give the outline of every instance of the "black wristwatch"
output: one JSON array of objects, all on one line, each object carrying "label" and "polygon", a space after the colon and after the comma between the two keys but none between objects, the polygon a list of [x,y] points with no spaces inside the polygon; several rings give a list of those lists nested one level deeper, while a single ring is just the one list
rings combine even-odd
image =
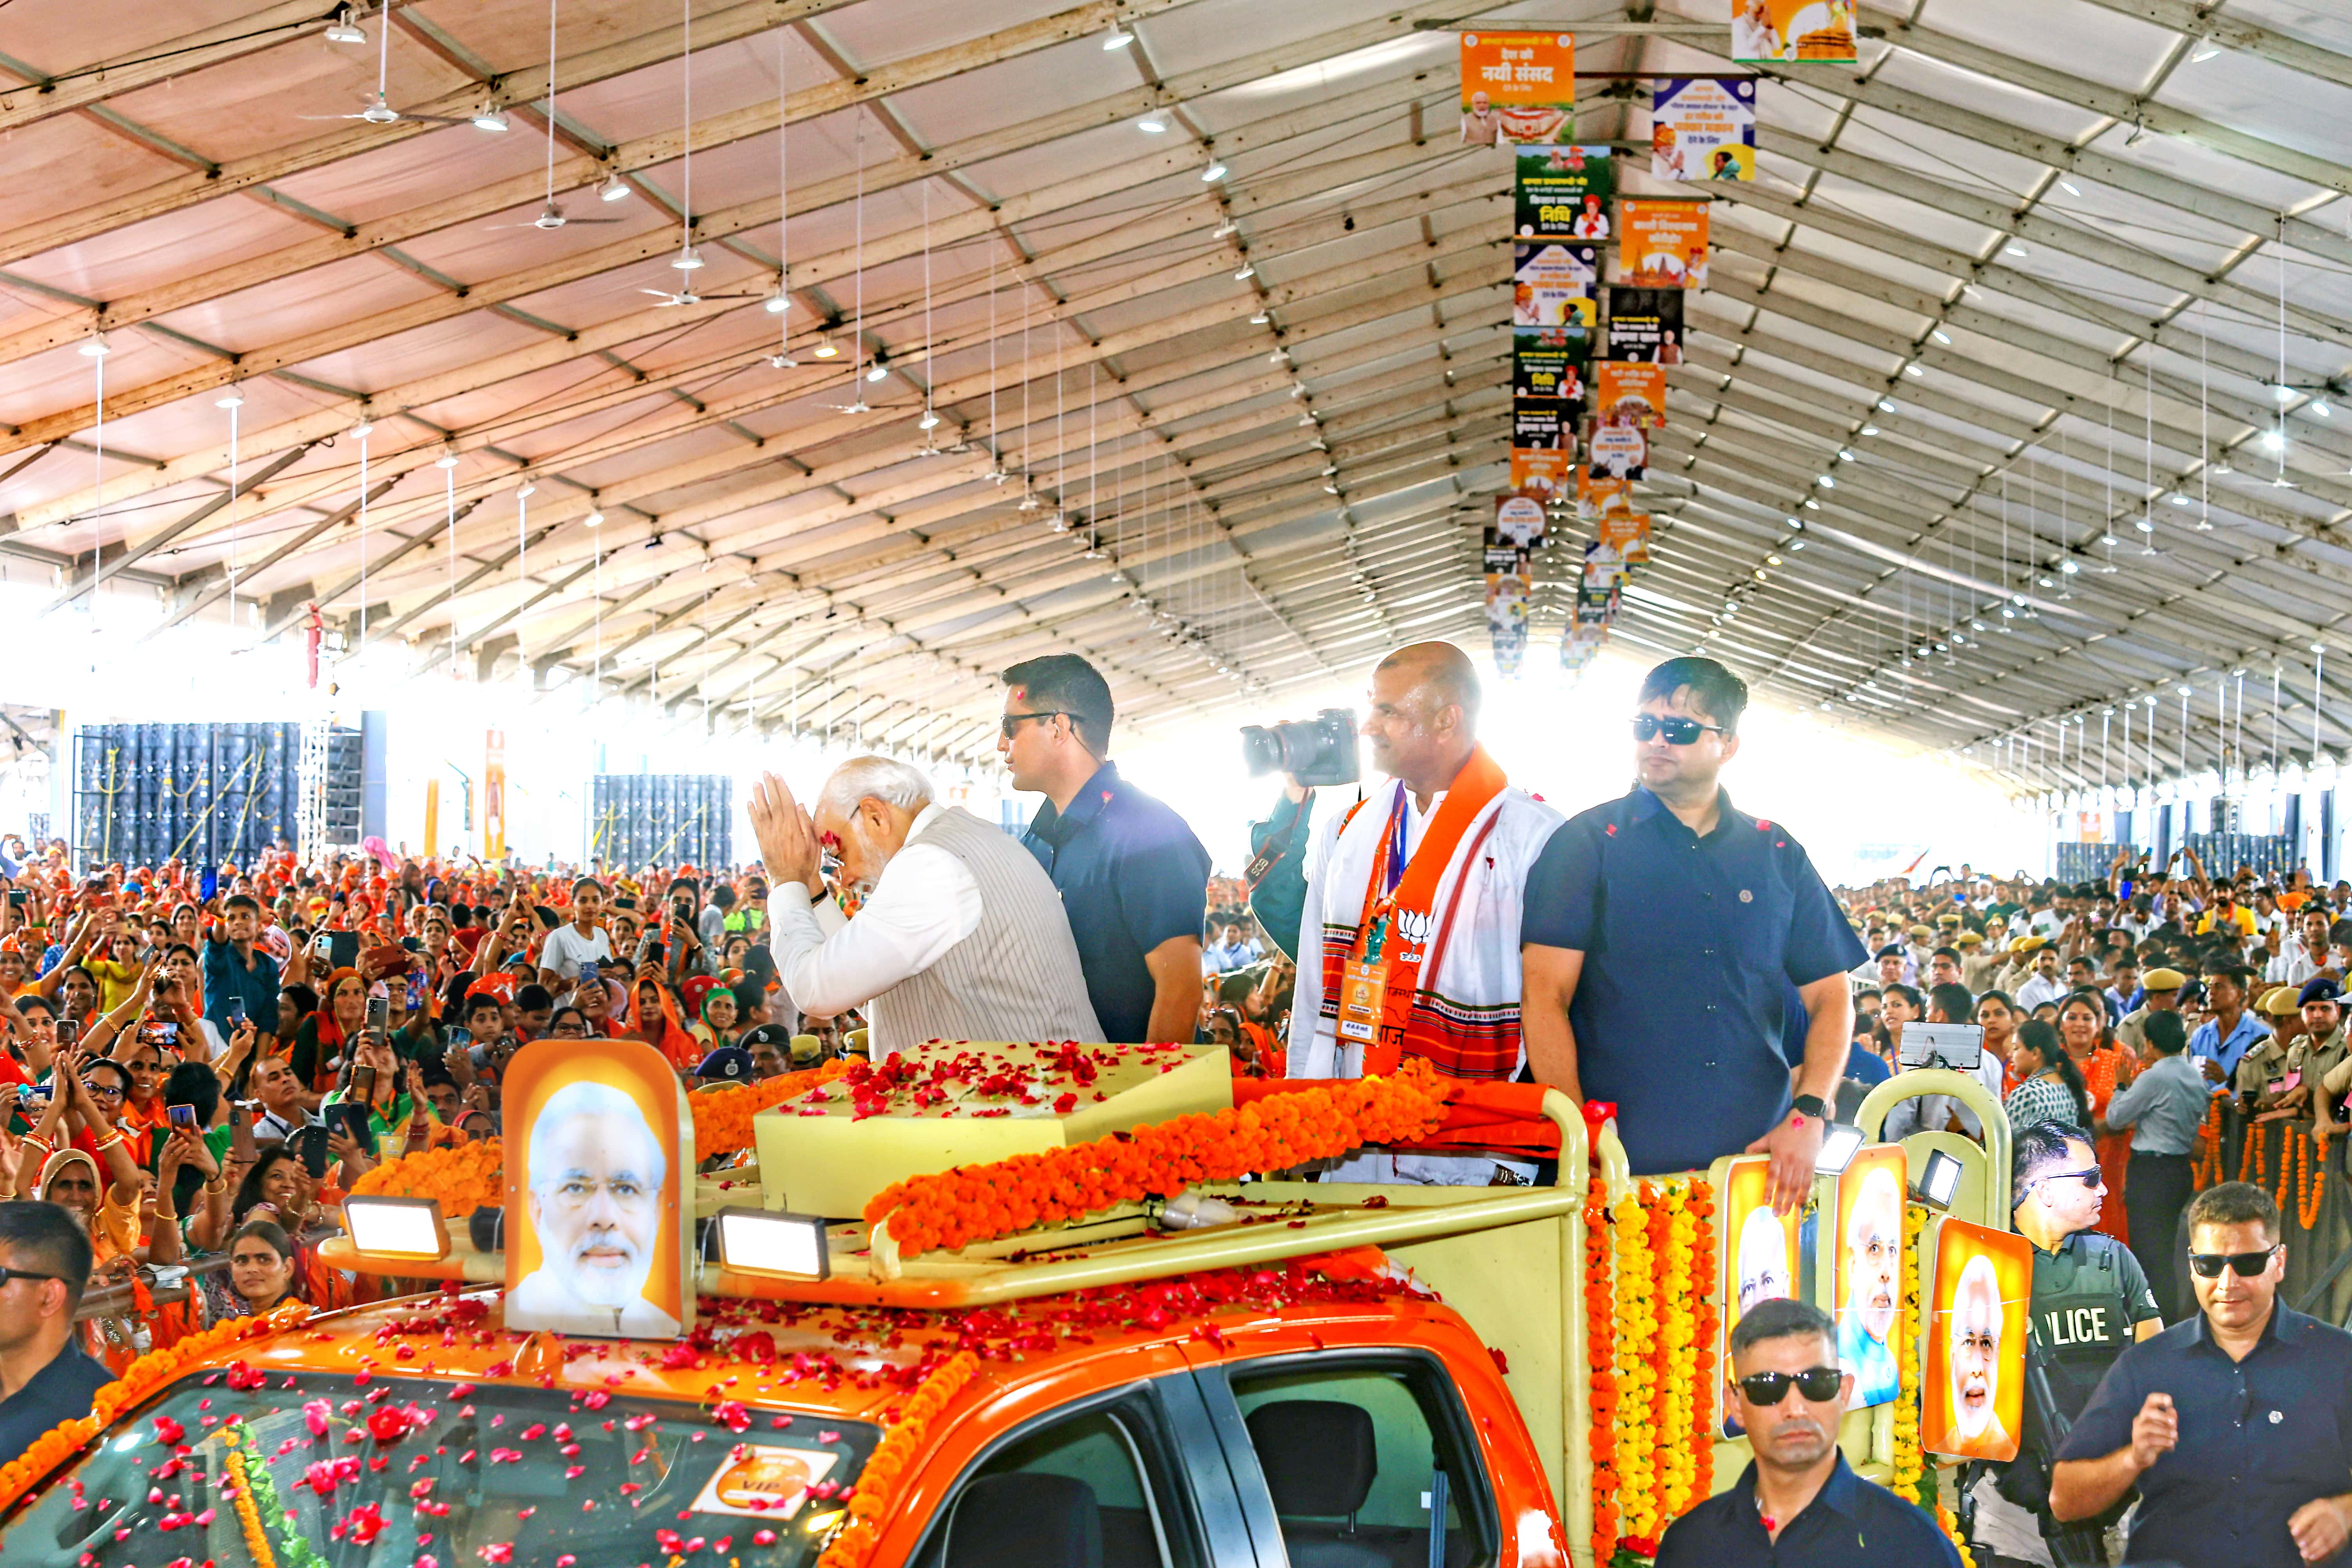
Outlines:
[{"label": "black wristwatch", "polygon": [[1799,1114],[1824,1121],[1829,1121],[1826,1103],[1819,1097],[1811,1095],[1796,1095],[1792,1100],[1792,1110]]}]

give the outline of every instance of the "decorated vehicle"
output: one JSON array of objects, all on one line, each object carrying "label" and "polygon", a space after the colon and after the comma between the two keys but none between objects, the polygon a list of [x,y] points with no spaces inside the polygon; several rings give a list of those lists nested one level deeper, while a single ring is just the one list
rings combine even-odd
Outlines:
[{"label": "decorated vehicle", "polygon": [[[1742,1445],[1720,1436],[1718,1194],[1748,1187],[1738,1168],[1633,1182],[1606,1112],[1537,1087],[1453,1085],[1418,1069],[1350,1083],[1236,1082],[1219,1048],[939,1045],[908,1057],[686,1096],[647,1047],[530,1047],[506,1080],[508,1144],[464,1145],[390,1162],[355,1187],[331,1262],[416,1284],[415,1294],[341,1313],[236,1320],[147,1357],[100,1394],[97,1409],[0,1468],[0,1562],[66,1568],[459,1568],[519,1563],[558,1568],[865,1568],[868,1565],[1386,1568],[1610,1561],[1651,1552],[1666,1521],[1738,1474]],[[1263,1179],[1371,1145],[1546,1152],[1560,1174],[1549,1187],[1381,1187]],[[1848,1416],[1847,1447],[1875,1475],[1918,1479],[1916,1271],[1906,1274],[1904,1398]],[[1805,1226],[1786,1281],[1828,1297],[1833,1269],[1812,1269]],[[1836,1174],[1822,1176],[1821,1225],[1843,1229]]]}]

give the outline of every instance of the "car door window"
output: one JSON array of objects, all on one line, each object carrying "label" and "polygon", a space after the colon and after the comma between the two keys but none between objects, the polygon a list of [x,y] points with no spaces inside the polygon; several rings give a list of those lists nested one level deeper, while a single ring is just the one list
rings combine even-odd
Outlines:
[{"label": "car door window", "polygon": [[1432,1517],[1442,1518],[1445,1568],[1475,1568],[1495,1563],[1499,1537],[1491,1493],[1457,1390],[1435,1359],[1412,1353],[1335,1357],[1328,1354],[1227,1369],[1226,1382],[1243,1418],[1292,1568],[1430,1568]]},{"label": "car door window", "polygon": [[1139,1391],[1024,1426],[996,1445],[961,1479],[913,1561],[920,1568],[1202,1568],[1200,1535],[1183,1471],[1148,1391]]}]

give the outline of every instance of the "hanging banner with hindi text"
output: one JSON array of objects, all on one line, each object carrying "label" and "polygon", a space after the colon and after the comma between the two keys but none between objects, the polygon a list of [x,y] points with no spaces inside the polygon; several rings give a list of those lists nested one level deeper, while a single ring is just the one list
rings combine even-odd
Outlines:
[{"label": "hanging banner with hindi text", "polygon": [[1661,180],[1713,180],[1752,181],[1755,177],[1756,128],[1756,84],[1753,79],[1667,78],[1654,82],[1652,117],[1653,137],[1652,176]]},{"label": "hanging banner with hindi text", "polygon": [[1593,295],[1598,279],[1599,253],[1595,246],[1523,240],[1514,244],[1514,326],[1518,327],[1592,327],[1598,322]]},{"label": "hanging banner with hindi text", "polygon": [[1572,134],[1575,84],[1573,37],[1568,33],[1465,33],[1460,34],[1461,142],[1465,145],[1549,144]]},{"label": "hanging banner with hindi text", "polygon": [[1595,391],[1593,403],[1596,420],[1602,426],[1632,426],[1645,428],[1662,427],[1666,422],[1665,398],[1666,395],[1665,366],[1654,363],[1627,363],[1611,360],[1599,362],[1593,367]]},{"label": "hanging banner with hindi text", "polygon": [[1610,307],[1608,356],[1611,360],[1671,365],[1684,363],[1684,289],[1613,287],[1609,289]]},{"label": "hanging banner with hindi text", "polygon": [[1514,234],[1521,238],[1601,241],[1611,237],[1610,207],[1615,195],[1614,165],[1608,147],[1572,145],[1524,148],[1516,154]]},{"label": "hanging banner with hindi text", "polygon": [[1619,271],[1621,283],[1635,287],[1675,289],[1704,288],[1706,284],[1710,215],[1706,202],[1686,200],[1649,200],[1628,198],[1620,204]]}]

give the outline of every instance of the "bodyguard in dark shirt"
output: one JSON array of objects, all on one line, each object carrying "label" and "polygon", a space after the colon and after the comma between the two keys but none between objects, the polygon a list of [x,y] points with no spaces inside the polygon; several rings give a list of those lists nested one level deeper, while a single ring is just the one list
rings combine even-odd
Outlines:
[{"label": "bodyguard in dark shirt", "polygon": [[2285,1269],[2279,1209],[2269,1194],[2252,1184],[2225,1183],[2204,1190],[2189,1205],[2189,1262],[2200,1314],[2123,1352],[2061,1447],[2051,1489],[2050,1510],[2062,1521],[2095,1515],[2136,1486],[2140,1495],[2126,1562],[2178,1563],[2182,1568],[2294,1568],[2347,1562],[2346,1543],[2352,1531],[2352,1334],[2279,1305],[2275,1298]]},{"label": "bodyguard in dark shirt", "polygon": [[[1571,817],[1548,841],[1527,876],[1523,924],[1524,1026],[1533,1058],[1540,1034],[1556,1029],[1564,1038],[1544,1056],[1574,1059],[1577,1083],[1555,1085],[1579,1097],[1617,1103],[1619,1131],[1636,1173],[1705,1168],[1716,1158],[1752,1149],[1770,1152],[1770,1197],[1784,1212],[1808,1194],[1825,1114],[1849,1055],[1853,1014],[1848,975],[1866,953],[1801,847],[1782,826],[1735,811],[1717,777],[1737,752],[1747,686],[1717,660],[1684,657],[1658,665],[1644,681],[1633,739],[1639,784],[1629,795]],[[1790,1068],[1780,1050],[1786,996],[1793,986],[1810,1019],[1792,1104]]]},{"label": "bodyguard in dark shirt", "polygon": [[1854,1475],[1836,1446],[1836,1433],[1853,1384],[1852,1373],[1837,1368],[1833,1330],[1828,1315],[1808,1303],[1782,1299],[1765,1300],[1742,1316],[1729,1338],[1738,1415],[1749,1438],[1755,1458],[1732,1488],[1699,1504],[1666,1528],[1655,1561],[1656,1568],[1748,1568],[1751,1565],[1786,1564],[1799,1568],[1959,1568],[1958,1552],[1918,1506]]},{"label": "bodyguard in dark shirt", "polygon": [[1109,1041],[1125,1043],[1191,1041],[1196,1026],[1202,982],[1202,943],[1211,859],[1205,848],[1174,810],[1122,780],[1107,756],[1115,708],[1107,682],[1085,659],[1066,653],[1027,660],[1003,672],[1008,689],[999,745],[1015,789],[1042,791],[1047,795],[1023,840],[1060,890],[1095,1015]]},{"label": "bodyguard in dark shirt", "polygon": [[95,1391],[113,1376],[74,1342],[72,1324],[93,1264],[92,1246],[79,1221],[65,1208],[48,1203],[29,1200],[0,1203],[0,1457],[22,1455],[37,1437],[62,1423],[89,1415]]}]

